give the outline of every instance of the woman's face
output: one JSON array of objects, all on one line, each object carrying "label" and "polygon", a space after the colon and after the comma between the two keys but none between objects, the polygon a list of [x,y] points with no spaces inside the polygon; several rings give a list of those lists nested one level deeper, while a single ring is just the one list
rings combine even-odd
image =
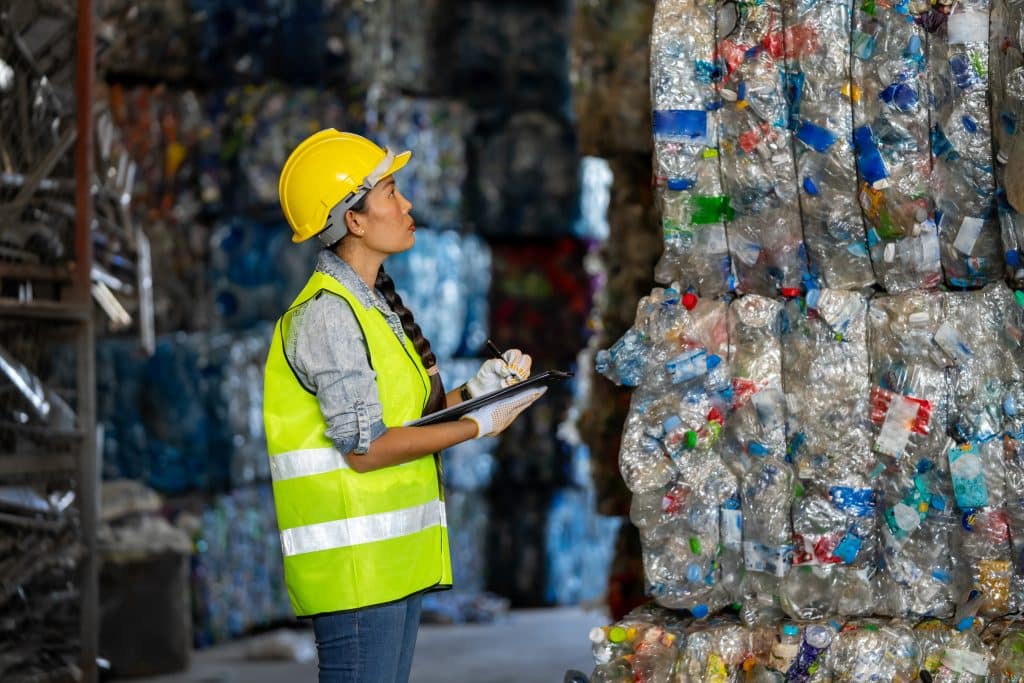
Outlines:
[{"label": "woman's face", "polygon": [[385,254],[392,254],[402,252],[412,247],[415,242],[415,225],[410,213],[412,205],[398,190],[393,177],[387,177],[381,181],[368,193],[364,212],[359,215],[360,223],[365,222],[362,234],[364,245],[375,251]]}]

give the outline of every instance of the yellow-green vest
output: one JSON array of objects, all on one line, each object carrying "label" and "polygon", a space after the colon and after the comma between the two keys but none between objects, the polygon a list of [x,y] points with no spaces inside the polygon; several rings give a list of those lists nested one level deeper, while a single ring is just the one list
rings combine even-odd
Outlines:
[{"label": "yellow-green vest", "polygon": [[284,355],[284,343],[295,307],[319,294],[339,296],[349,304],[362,330],[382,405],[384,425],[391,428],[420,417],[429,394],[429,378],[413,345],[405,335],[400,341],[381,312],[372,306],[367,308],[334,278],[317,271],[276,325],[267,361],[264,390],[264,418],[287,587],[293,609],[300,616],[355,609],[394,601],[427,589],[451,586],[451,567],[439,459],[430,453],[407,463],[362,473],[352,470],[325,434],[326,424],[315,395],[302,386]]}]

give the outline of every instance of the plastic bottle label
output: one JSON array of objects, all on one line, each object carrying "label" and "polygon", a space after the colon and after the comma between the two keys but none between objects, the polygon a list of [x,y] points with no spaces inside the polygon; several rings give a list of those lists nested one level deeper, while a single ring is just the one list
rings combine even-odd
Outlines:
[{"label": "plastic bottle label", "polygon": [[776,642],[772,645],[771,652],[771,666],[778,671],[784,673],[788,670],[799,651],[799,643],[786,643]]},{"label": "plastic bottle label", "polygon": [[854,534],[848,533],[843,538],[834,550],[833,555],[846,564],[850,564],[854,562],[862,546],[863,540]]},{"label": "plastic bottle label", "polygon": [[983,463],[975,443],[966,448],[956,447],[949,450],[948,455],[950,470],[954,491],[958,506],[962,509],[983,507],[988,504],[989,496],[985,480]]},{"label": "plastic bottle label", "polygon": [[724,226],[719,223],[714,225],[709,225],[705,230],[707,250],[708,254],[723,254],[727,253],[728,249],[726,234]]},{"label": "plastic bottle label", "polygon": [[933,336],[935,343],[947,353],[956,363],[962,365],[974,355],[971,350],[964,341],[958,330],[947,322],[943,322],[941,326],[937,329]]},{"label": "plastic bottle label", "polygon": [[987,43],[989,33],[989,13],[975,10],[967,10],[965,11],[956,11],[949,16],[947,23],[947,40],[949,45],[976,43]]},{"label": "plastic bottle label", "polygon": [[876,503],[875,489],[867,488],[856,488],[841,486],[834,486],[829,489],[829,496],[832,503],[837,509],[855,517],[866,517],[874,514]]},{"label": "plastic bottle label", "polygon": [[901,457],[906,447],[918,413],[918,405],[902,396],[895,395],[890,402],[886,415],[874,447],[876,451],[896,457]]},{"label": "plastic bottle label", "polygon": [[958,673],[966,673],[979,676],[987,676],[989,668],[987,657],[985,655],[967,650],[952,648],[947,648],[942,657],[942,665],[951,670]]},{"label": "plastic bottle label", "polygon": [[771,547],[754,541],[743,541],[744,563],[747,570],[768,573],[780,578],[784,577],[792,563],[793,553],[793,547],[788,545]]},{"label": "plastic bottle label", "polygon": [[956,249],[965,255],[971,255],[971,254],[984,226],[984,220],[976,217],[968,216],[963,219],[953,245]]},{"label": "plastic bottle label", "polygon": [[659,140],[668,140],[679,139],[696,142],[707,142],[707,112],[703,110],[655,110],[653,114],[653,126],[655,138]]},{"label": "plastic bottle label", "polygon": [[742,548],[742,511],[738,509],[732,509],[720,508],[721,533],[722,541],[724,547],[736,550]]}]

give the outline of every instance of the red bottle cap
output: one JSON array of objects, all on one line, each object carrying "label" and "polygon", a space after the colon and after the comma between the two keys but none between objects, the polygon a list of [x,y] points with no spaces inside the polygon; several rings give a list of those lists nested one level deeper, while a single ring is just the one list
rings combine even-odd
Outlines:
[{"label": "red bottle cap", "polygon": [[688,310],[693,310],[696,306],[698,302],[698,296],[691,292],[687,292],[683,295],[682,300],[683,306]]}]

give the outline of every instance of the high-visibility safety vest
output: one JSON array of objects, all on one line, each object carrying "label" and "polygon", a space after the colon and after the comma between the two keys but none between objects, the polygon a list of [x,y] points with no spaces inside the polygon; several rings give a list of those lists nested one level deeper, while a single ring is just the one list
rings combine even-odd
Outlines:
[{"label": "high-visibility safety vest", "polygon": [[429,454],[406,463],[363,473],[353,471],[325,433],[326,425],[316,397],[300,383],[284,354],[284,342],[295,307],[322,292],[338,296],[349,304],[364,334],[382,406],[384,426],[393,427],[420,417],[429,394],[429,378],[411,341],[403,333],[401,342],[381,312],[374,307],[366,308],[343,285],[328,275],[316,272],[276,326],[266,365],[264,393],[264,419],[287,588],[294,611],[299,617],[355,609],[394,601],[431,588],[450,587],[452,578],[439,458]]}]

